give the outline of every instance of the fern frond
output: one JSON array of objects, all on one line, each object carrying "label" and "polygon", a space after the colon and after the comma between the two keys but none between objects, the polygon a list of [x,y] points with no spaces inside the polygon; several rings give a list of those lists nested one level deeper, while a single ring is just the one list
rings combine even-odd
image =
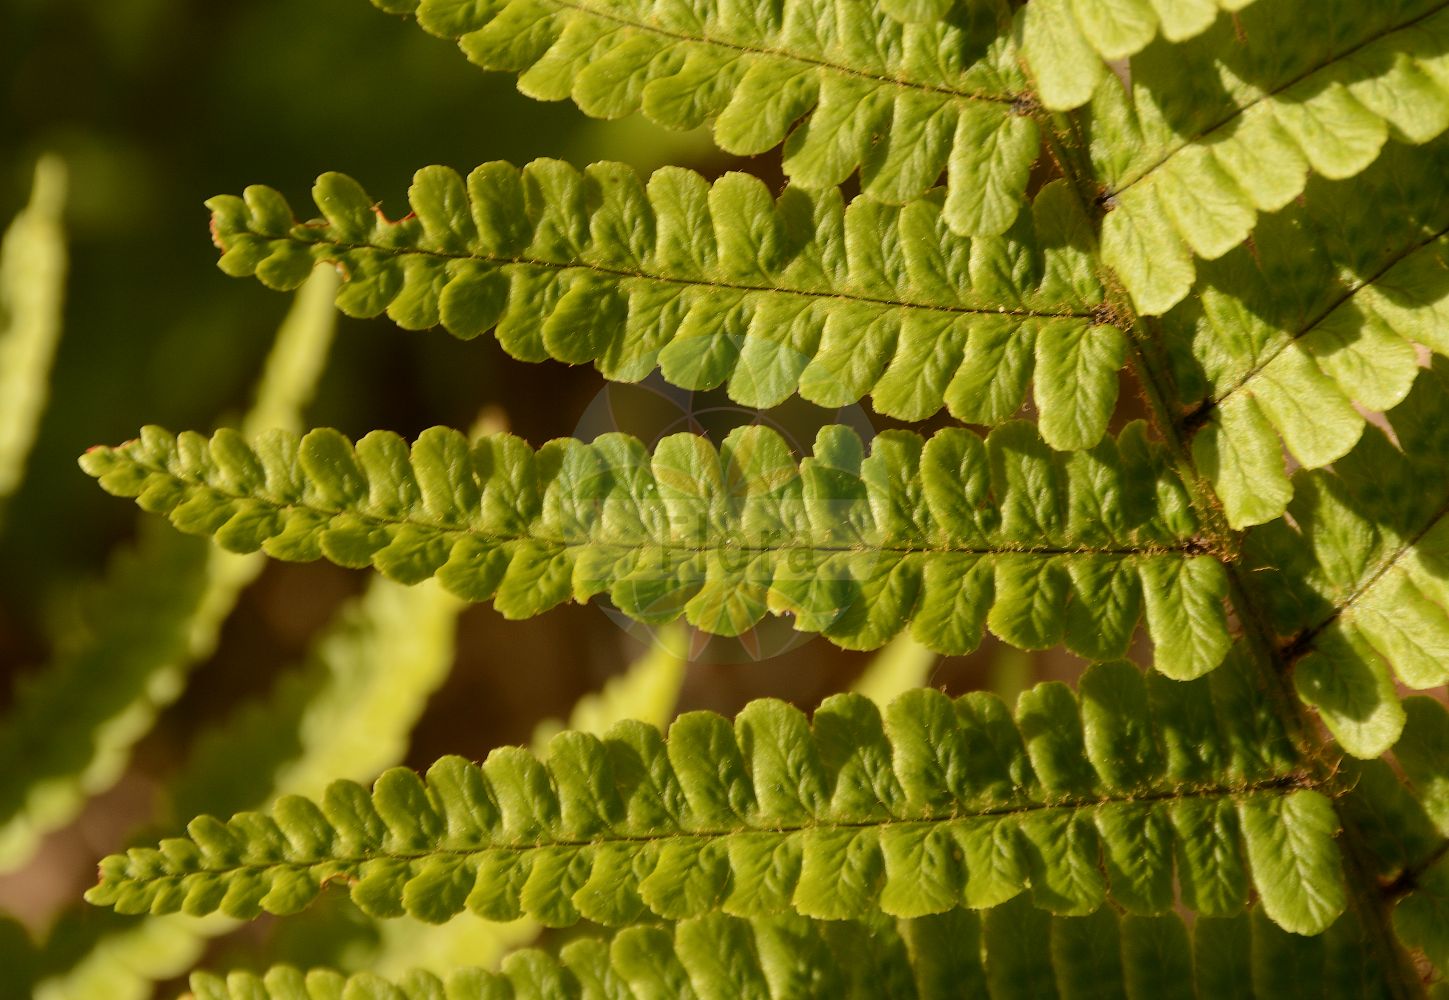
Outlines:
[{"label": "fern frond", "polygon": [[459,433],[435,427],[409,447],[395,435],[374,431],[354,447],[336,431],[265,435],[251,442],[225,429],[211,439],[149,428],[133,443],[89,452],[81,463],[111,493],[133,497],[186,532],[214,535],[224,547],[294,560],[326,558],[345,566],[373,567],[404,583],[437,576],[446,588],[470,601],[490,600],[506,618],[530,617],[564,602],[606,594],[626,615],[655,624],[680,618],[712,634],[739,635],[770,613],[793,615],[795,627],[849,648],[876,648],[907,627],[922,644],[946,654],[974,649],[986,624],[1001,639],[1024,648],[1066,647],[1095,660],[1122,656],[1141,618],[1156,646],[1156,668],[1173,677],[1195,677],[1218,665],[1228,647],[1223,566],[1200,550],[1185,490],[1139,422],[1087,452],[1053,453],[1027,424],[1015,422],[982,439],[961,428],[940,431],[927,442],[909,431],[882,433],[868,455],[855,432],[836,425],[821,430],[812,457],[796,462],[782,436],[760,425],[736,429],[718,450],[701,437],[682,434],[662,439],[651,456],[637,439],[611,433],[590,444],[560,438],[535,452],[512,435],[485,436],[472,445]]},{"label": "fern frond", "polygon": [[1097,88],[1092,105],[1091,154],[1109,211],[1102,225],[1102,260],[1116,272],[1143,314],[1159,314],[1183,299],[1195,278],[1194,256],[1213,260],[1237,246],[1252,231],[1259,213],[1278,211],[1302,193],[1310,170],[1330,180],[1353,177],[1372,164],[1389,138],[1418,145],[1437,137],[1449,124],[1449,10],[1441,0],[1410,0],[1371,4],[1337,1],[1315,5],[1310,18],[1294,3],[1256,3],[1190,42],[1150,47],[1131,62],[1130,95],[1114,77]]},{"label": "fern frond", "polygon": [[1423,370],[1408,397],[1390,416],[1397,444],[1375,425],[1366,428],[1358,445],[1331,470],[1301,471],[1294,478],[1294,499],[1287,509],[1292,519],[1273,522],[1250,531],[1244,550],[1246,586],[1296,662],[1293,678],[1301,696],[1316,708],[1344,748],[1359,757],[1375,757],[1393,746],[1405,721],[1394,679],[1419,690],[1449,682],[1449,593],[1441,569],[1449,541],[1449,477],[1444,458],[1449,452],[1449,362],[1436,358],[1432,370]]},{"label": "fern frond", "polygon": [[470,60],[485,69],[518,73],[521,92],[540,101],[571,98],[588,115],[614,119],[636,111],[668,128],[689,129],[711,121],[716,142],[728,152],[754,156],[784,143],[784,171],[796,185],[816,189],[836,187],[858,169],[864,193],[893,204],[919,196],[948,174],[944,216],[952,231],[970,235],[1004,233],[1017,215],[1041,141],[1014,51],[989,11],[948,23],[900,25],[869,0],[814,0],[770,7],[751,7],[715,0],[516,0],[498,4],[432,0],[401,4],[384,0],[383,9],[411,8],[425,30],[457,41]]},{"label": "fern frond", "polygon": [[1209,29],[1223,12],[1237,12],[1254,0],[1031,0],[1022,10],[1021,48],[1042,105],[1052,110],[1069,111],[1087,103],[1110,70],[1105,63],[1135,56],[1160,36],[1173,44],[1192,38]]},{"label": "fern frond", "polygon": [[[1260,523],[1279,517],[1293,491],[1278,455],[1280,437],[1300,466],[1316,469],[1339,459],[1358,441],[1366,422],[1362,410],[1387,411],[1403,401],[1420,370],[1415,344],[1449,355],[1449,341],[1443,334],[1449,285],[1442,276],[1449,258],[1449,201],[1437,179],[1449,168],[1449,143],[1441,140],[1424,149],[1392,144],[1374,166],[1350,182],[1311,181],[1304,202],[1261,220],[1252,243],[1202,267],[1196,295],[1164,316],[1161,327],[1183,401],[1201,400],[1189,418],[1197,433],[1192,446],[1197,464],[1212,482],[1234,527]],[[1374,204],[1373,213],[1345,212],[1345,203]]]},{"label": "fern frond", "polygon": [[191,981],[197,1000],[326,1000],[338,997],[386,997],[396,1000],[507,1000],[517,997],[704,998],[888,997],[927,1000],[961,997],[1122,997],[1135,1000],[1198,996],[1278,996],[1285,982],[1303,990],[1295,995],[1368,998],[1384,996],[1374,981],[1379,970],[1357,922],[1345,917],[1320,938],[1306,939],[1287,934],[1257,915],[1198,920],[1191,932],[1177,915],[1120,917],[1107,908],[1089,917],[1053,917],[1019,904],[1005,904],[980,915],[964,910],[895,923],[824,922],[785,917],[747,921],[718,915],[692,919],[671,927],[639,927],[621,931],[608,940],[583,939],[566,944],[556,956],[532,949],[510,956],[500,974],[465,969],[443,978],[420,972],[390,982],[370,973],[346,978],[332,971],[275,967],[266,973],[198,974]]},{"label": "fern frond", "polygon": [[[599,691],[586,694],[575,703],[565,719],[547,719],[536,725],[530,747],[542,759],[552,738],[567,729],[601,737],[616,724],[632,718],[663,730],[674,717],[687,663],[675,653],[687,639],[683,628],[669,627],[660,631],[652,648]],[[400,974],[416,967],[439,972],[469,965],[493,969],[504,955],[537,939],[542,927],[527,917],[501,923],[482,920],[467,911],[441,925],[419,921],[408,916],[377,922],[378,947],[362,967],[383,975]]]},{"label": "fern frond", "polygon": [[[238,595],[263,567],[259,558],[227,553],[169,531],[154,532],[148,518],[140,544],[117,555],[92,600],[88,634],[60,653],[56,660],[19,688],[13,708],[0,725],[0,870],[24,863],[41,835],[71,820],[88,797],[111,786],[125,767],[135,742],[147,731],[158,710],[179,696],[189,668],[207,656]],[[330,303],[337,278],[323,269],[302,293],[279,334],[244,427],[259,421],[296,427],[336,325]]]},{"label": "fern frond", "polygon": [[63,161],[49,156],[37,163],[29,206],[10,224],[0,245],[0,500],[14,492],[23,477],[24,466],[48,392],[50,367],[61,330],[65,273],[67,262],[62,217],[66,193],[66,173]]},{"label": "fern frond", "polygon": [[773,407],[795,393],[835,408],[872,395],[876,410],[906,420],[925,419],[944,406],[965,422],[996,424],[1018,412],[1034,372],[1043,437],[1056,448],[1088,448],[1100,439],[1115,405],[1127,341],[1122,331],[1099,320],[1104,294],[1092,268],[1090,227],[1063,183],[1049,183],[1006,235],[968,239],[948,231],[939,195],[894,208],[862,197],[845,206],[837,190],[813,195],[793,186],[777,199],[749,174],[729,174],[712,185],[691,171],[664,167],[645,184],[624,164],[596,163],[582,173],[559,161],[538,160],[521,170],[504,163],[487,163],[465,180],[442,166],[419,170],[410,192],[411,214],[388,222],[357,183],[337,173],[320,177],[313,196],[324,218],[300,224],[279,193],[260,186],[209,201],[223,271],[287,289],[317,262],[333,263],[348,276],[337,303],[352,316],[387,314],[406,329],[443,326],[462,339],[493,330],[506,352],[524,361],[592,362],[611,381],[639,381],[657,367],[675,385],[698,390],[727,385],[730,397],[748,406]]},{"label": "fern frond", "polygon": [[617,926],[650,913],[676,920],[716,910],[752,917],[787,910],[825,919],[855,918],[880,910],[896,916],[919,916],[961,905],[989,908],[1029,888],[1035,904],[1063,915],[1093,913],[1107,896],[1132,912],[1163,913],[1173,905],[1174,843],[1185,899],[1203,916],[1240,913],[1251,886],[1274,921],[1298,933],[1320,933],[1344,908],[1334,806],[1292,762],[1280,729],[1262,723],[1240,666],[1194,682],[1173,682],[1120,663],[1095,666],[1083,676],[1081,705],[1063,684],[1045,684],[1022,696],[1015,721],[998,698],[979,693],[953,701],[932,690],[911,691],[882,714],[861,695],[834,696],[817,711],[812,725],[795,708],[770,700],[751,703],[733,725],[710,712],[681,715],[664,741],[652,726],[621,724],[602,740],[569,732],[552,741],[546,763],[515,748],[495,751],[482,766],[444,757],[423,781],[401,768],[383,775],[371,797],[357,784],[337,782],[319,804],[289,796],[270,813],[196,820],[185,839],[108,858],[89,900],[128,912],[293,912],[309,904],[328,882],[345,881],[366,913],[441,921],[466,908],[493,920],[529,915],[550,926],[586,919]]}]

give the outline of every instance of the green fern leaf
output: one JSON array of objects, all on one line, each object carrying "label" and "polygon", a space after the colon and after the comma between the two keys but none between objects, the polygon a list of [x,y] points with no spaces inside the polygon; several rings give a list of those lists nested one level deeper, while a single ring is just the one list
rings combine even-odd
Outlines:
[{"label": "green fern leaf", "polygon": [[1449,14],[1438,0],[1416,0],[1368,5],[1337,0],[1316,6],[1310,18],[1294,3],[1254,3],[1230,22],[1221,18],[1208,33],[1177,46],[1153,46],[1132,60],[1130,95],[1114,78],[1102,82],[1093,97],[1091,154],[1109,211],[1102,228],[1102,261],[1117,273],[1143,314],[1160,314],[1180,301],[1194,282],[1194,256],[1213,260],[1237,246],[1250,233],[1260,212],[1278,211],[1302,193],[1310,170],[1330,180],[1353,177],[1374,162],[1388,139],[1421,145],[1449,127],[1449,51],[1443,42]]},{"label": "green fern leaf", "polygon": [[1091,267],[1089,226],[1062,183],[1049,184],[1006,236],[969,239],[949,233],[937,195],[895,209],[864,198],[845,206],[837,191],[814,195],[792,186],[776,201],[755,177],[731,173],[711,186],[693,172],[665,167],[644,184],[623,164],[595,164],[582,174],[559,161],[539,160],[521,170],[500,162],[479,167],[466,182],[445,167],[420,170],[410,191],[411,213],[398,223],[385,220],[355,182],[334,173],[320,178],[313,194],[325,218],[298,225],[282,196],[264,187],[210,201],[223,271],[287,289],[318,260],[337,265],[348,277],[337,303],[352,316],[388,315],[409,330],[439,325],[466,339],[492,329],[507,352],[524,361],[591,362],[612,381],[638,381],[658,366],[672,383],[697,390],[726,384],[732,398],[748,406],[773,407],[795,393],[835,408],[872,395],[876,410],[903,419],[922,420],[945,406],[961,420],[995,425],[1020,410],[1034,369],[1043,437],[1056,448],[1088,448],[1100,439],[1115,405],[1127,340],[1119,329],[1099,320],[1104,295]]},{"label": "green fern leaf", "polygon": [[588,115],[613,119],[638,111],[665,127],[688,129],[712,120],[715,139],[728,152],[754,156],[784,143],[784,170],[795,184],[814,189],[835,187],[859,169],[862,191],[882,201],[897,203],[919,196],[948,173],[944,217],[953,231],[969,235],[1004,233],[1017,215],[1039,147],[1038,122],[1024,111],[1025,83],[1008,40],[997,35],[996,17],[986,10],[955,23],[900,25],[867,0],[814,0],[770,9],[741,7],[728,2],[516,0],[503,4],[424,0],[413,7],[420,24],[434,34],[455,39],[471,61],[486,69],[518,73],[521,92],[540,100],[572,99]]},{"label": "green fern leaf", "polygon": [[[337,881],[367,918],[439,925],[458,918],[627,928],[561,956],[524,951],[495,973],[347,981],[325,973],[197,981],[214,994],[457,996],[1114,995],[1402,996],[1449,967],[1449,709],[1399,692],[1448,684],[1449,343],[1440,332],[1449,213],[1436,184],[1449,155],[1449,0],[881,0],[812,0],[754,8],[720,0],[373,0],[459,45],[480,66],[517,73],[524,93],[689,129],[709,122],[725,149],[753,155],[782,145],[787,188],[666,168],[645,182],[619,165],[487,164],[466,179],[439,167],[416,175],[409,217],[390,222],[353,180],[329,173],[313,191],[322,219],[299,223],[275,190],[211,202],[224,271],[292,289],[320,262],[347,279],[336,300],[344,312],[496,339],[518,360],[592,363],[610,380],[664,379],[762,408],[800,397],[920,421],[939,412],[992,430],[858,436],[828,426],[807,458],[764,427],[738,428],[721,444],[682,434],[648,445],[621,434],[543,444],[432,429],[412,444],[380,431],[353,443],[332,430],[171,435],[157,429],[81,460],[104,487],[229,550],[374,568],[402,584],[429,581],[516,619],[601,597],[637,620],[741,636],[773,613],[849,649],[912,641],[940,654],[972,651],[987,631],[1024,650],[1063,647],[1091,662],[1076,690],[1044,683],[1015,701],[914,689],[883,707],[857,694],[830,698],[811,719],[781,701],[751,702],[735,720],[689,712],[662,733],[640,722],[554,735],[545,754],[504,747],[478,765],[447,756],[422,777],[402,768],[223,820],[203,815],[181,836],[107,858],[88,900],[126,914],[293,914]],[[1127,363],[1162,442],[1139,421],[1110,436]],[[1155,673],[1126,662],[1140,630],[1152,645]],[[838,186],[859,173],[861,196],[848,204]]]},{"label": "green fern leaf", "polygon": [[1156,645],[1156,668],[1176,678],[1195,677],[1217,666],[1228,648],[1223,565],[1196,552],[1195,521],[1181,485],[1137,423],[1090,451],[1064,454],[1048,450],[1029,424],[1003,425],[984,440],[961,428],[939,432],[928,442],[907,431],[877,436],[868,458],[855,432],[834,425],[821,431],[812,457],[798,463],[779,434],[760,426],[736,429],[718,451],[700,436],[665,437],[651,457],[636,439],[610,433],[589,444],[560,439],[535,452],[517,438],[497,434],[471,444],[457,432],[431,429],[410,449],[397,436],[376,431],[353,446],[336,431],[264,435],[252,443],[226,429],[211,439],[147,428],[137,442],[87,453],[81,463],[105,488],[170,518],[182,531],[213,535],[225,547],[295,560],[326,558],[345,566],[373,567],[404,583],[437,575],[445,587],[467,600],[490,600],[508,618],[530,617],[564,602],[608,594],[615,606],[640,621],[660,623],[681,617],[712,634],[739,635],[772,611],[847,648],[877,648],[908,625],[917,640],[941,653],[967,652],[979,643],[984,623],[1000,638],[1029,650],[1064,644],[1088,658],[1122,656],[1140,618]]},{"label": "green fern leaf", "polygon": [[1373,977],[1380,972],[1358,923],[1345,917],[1318,940],[1286,934],[1258,915],[1198,920],[1190,931],[1176,915],[1120,917],[1108,909],[1088,917],[1052,917],[1021,905],[1007,904],[978,915],[964,910],[895,923],[822,922],[786,917],[746,921],[718,915],[687,920],[673,926],[630,928],[606,940],[584,938],[565,944],[556,957],[537,950],[516,953],[496,975],[472,968],[441,977],[421,971],[390,981],[369,973],[346,978],[332,971],[276,967],[264,973],[196,974],[191,981],[197,1000],[320,1000],[337,997],[387,997],[396,1000],[488,1000],[530,997],[596,997],[781,998],[806,996],[907,998],[1107,996],[1146,1000],[1170,997],[1281,995],[1273,990],[1292,974],[1310,996],[1387,997]]},{"label": "green fern leaf", "polygon": [[[419,921],[408,916],[377,922],[377,948],[362,965],[348,965],[384,975],[400,974],[414,968],[426,968],[438,973],[465,966],[496,967],[502,956],[537,939],[543,927],[527,917],[502,923],[484,920],[465,912],[441,925]],[[535,727],[531,745],[536,755],[545,756],[550,739],[567,729],[601,737],[616,724],[632,718],[663,729],[674,718],[687,664],[675,653],[686,640],[683,628],[662,629],[652,648],[599,691],[588,693],[575,702],[566,719],[547,719]]]},{"label": "green fern leaf", "polygon": [[1297,661],[1293,678],[1302,697],[1315,707],[1344,748],[1358,757],[1375,757],[1394,745],[1405,721],[1394,680],[1416,689],[1436,688],[1449,681],[1449,616],[1443,611],[1449,595],[1439,568],[1449,533],[1444,516],[1449,499],[1449,480],[1442,457],[1449,446],[1443,431],[1449,419],[1449,363],[1436,359],[1433,369],[1422,372],[1408,398],[1391,415],[1397,445],[1375,426],[1367,427],[1357,447],[1329,470],[1300,471],[1294,478],[1294,499],[1287,509],[1292,518],[1263,525],[1249,534],[1245,550],[1245,579],[1250,592]]},{"label": "green fern leaf", "polygon": [[371,797],[358,785],[339,781],[318,805],[296,797],[281,799],[272,814],[242,813],[228,823],[205,817],[190,825],[190,838],[107,858],[89,900],[127,912],[294,912],[332,881],[350,882],[354,902],[373,915],[445,920],[465,907],[492,920],[527,914],[553,926],[585,918],[616,926],[650,912],[675,920],[719,909],[748,917],[788,909],[826,919],[856,918],[880,909],[898,917],[997,905],[1029,887],[1035,904],[1062,914],[1093,913],[1107,894],[1131,912],[1161,913],[1173,906],[1173,841],[1190,848],[1181,876],[1200,915],[1239,913],[1253,885],[1269,917],[1296,933],[1321,933],[1344,908],[1333,805],[1286,758],[1281,730],[1261,730],[1235,706],[1245,696],[1238,668],[1193,682],[1172,682],[1119,663],[1095,666],[1084,676],[1081,707],[1062,684],[1045,685],[1022,697],[1015,724],[999,699],[976,693],[953,702],[933,690],[911,691],[881,715],[868,699],[849,694],[828,699],[811,726],[799,712],[774,700],[752,703],[734,724],[705,712],[681,716],[664,742],[652,728],[623,724],[602,740],[570,732],[554,738],[546,764],[518,749],[497,750],[481,768],[450,757],[433,766],[426,785],[408,770],[387,772]]},{"label": "green fern leaf", "polygon": [[[1185,400],[1202,399],[1190,417],[1198,429],[1193,449],[1199,467],[1206,470],[1234,526],[1261,523],[1280,515],[1292,491],[1281,461],[1275,460],[1280,436],[1299,465],[1315,469],[1341,459],[1358,440],[1367,421],[1361,411],[1388,411],[1403,401],[1420,370],[1414,344],[1449,354],[1449,343],[1440,332],[1449,286],[1440,276],[1449,257],[1449,202],[1436,180],[1449,165],[1449,143],[1439,141],[1422,150],[1394,144],[1377,163],[1353,182],[1310,181],[1304,204],[1262,219],[1252,244],[1204,265],[1198,295],[1172,311],[1161,321],[1176,380]],[[1346,200],[1382,205],[1383,214],[1361,215],[1342,211]]]},{"label": "green fern leaf", "polygon": [[[412,726],[412,717],[394,707],[379,715],[384,694],[401,694],[403,702],[416,702],[417,695],[401,689],[424,684],[437,668],[428,664],[443,642],[439,617],[455,610],[452,599],[426,588],[404,590],[380,580],[361,601],[344,610],[314,646],[313,662],[331,664],[334,684],[310,696],[301,733],[314,737],[300,758],[287,747],[285,715],[298,711],[294,699],[311,691],[305,683],[282,684],[268,706],[242,710],[228,726],[207,737],[175,784],[173,810],[190,807],[213,812],[263,803],[274,794],[321,794],[312,775],[376,775],[379,751],[360,742],[361,728],[390,753],[382,767],[401,759],[395,750]],[[150,1000],[156,983],[184,974],[200,959],[209,941],[236,929],[236,921],[225,917],[154,916],[138,921],[97,921],[93,913],[71,925],[68,913],[65,926],[53,933],[44,953],[35,1000]],[[433,968],[479,964],[536,938],[539,925],[523,920],[497,926],[467,914],[442,926],[401,919],[381,923],[368,967],[383,973],[424,965]],[[612,687],[580,700],[567,725],[599,732],[623,717],[624,697],[639,696],[630,713],[663,727],[671,719],[680,680],[679,663],[661,649],[637,664]],[[345,698],[334,682],[360,675],[370,660],[375,669],[393,672]],[[269,788],[260,788],[257,774],[283,754],[266,742],[268,737],[291,757]],[[410,607],[421,612],[416,624],[407,612]],[[279,937],[294,925],[278,928]]]},{"label": "green fern leaf", "polygon": [[38,162],[29,206],[13,221],[0,244],[0,500],[8,496],[18,487],[47,393],[50,366],[60,334],[66,259],[65,243],[61,220],[65,198],[66,174],[62,161],[49,157]]},{"label": "green fern leaf", "polygon": [[1222,11],[1234,12],[1248,6],[1254,0],[1032,0],[1023,10],[1021,48],[1044,107],[1065,112],[1086,104],[1109,70],[1103,62],[1126,59],[1139,53],[1160,35],[1170,42],[1181,42],[1200,34],[1212,26]]}]

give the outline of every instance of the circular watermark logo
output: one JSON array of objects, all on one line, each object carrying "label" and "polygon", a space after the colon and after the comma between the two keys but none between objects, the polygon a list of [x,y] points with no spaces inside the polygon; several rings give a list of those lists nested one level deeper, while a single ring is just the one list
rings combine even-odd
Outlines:
[{"label": "circular watermark logo", "polygon": [[[877,433],[865,410],[857,404],[829,410],[795,397],[770,410],[753,409],[730,400],[723,388],[696,392],[671,385],[656,371],[639,383],[610,383],[594,397],[576,426],[574,436],[587,444],[608,433],[622,432],[641,440],[651,456],[664,438],[683,433],[707,438],[716,449],[737,427],[766,426],[788,445],[795,461],[811,454],[818,431],[829,425],[849,427],[867,446]],[[733,536],[697,551],[674,549],[643,557],[652,562],[635,568],[629,577],[642,580],[631,591],[659,593],[660,618],[669,617],[670,603],[678,601],[679,591],[692,589],[681,578],[737,573],[754,577],[757,559],[802,582],[845,569],[843,560],[819,562],[807,548],[791,546],[775,527],[751,531],[747,514],[732,518]],[[758,662],[787,653],[814,638],[814,631],[797,631],[793,615],[765,614],[732,637],[701,628],[680,629],[649,625],[622,611],[606,593],[594,601],[620,628],[642,642],[663,644],[672,654],[688,661],[725,664]],[[710,519],[710,497],[686,498],[684,485],[671,499],[658,499],[657,521],[675,528],[686,525],[681,534],[703,539]],[[738,615],[754,616],[747,598],[734,607],[712,607],[703,613],[725,619]],[[717,589],[722,605],[732,601],[728,582]],[[859,499],[842,498],[840,516],[848,517],[848,506]],[[727,493],[741,494],[740,484],[725,483]],[[815,510],[833,510],[830,504],[814,503]],[[682,481],[693,478],[688,470],[679,470]],[[703,598],[708,582],[694,591]],[[773,501],[772,513],[780,510],[780,501]],[[798,499],[793,513],[803,516]]]}]

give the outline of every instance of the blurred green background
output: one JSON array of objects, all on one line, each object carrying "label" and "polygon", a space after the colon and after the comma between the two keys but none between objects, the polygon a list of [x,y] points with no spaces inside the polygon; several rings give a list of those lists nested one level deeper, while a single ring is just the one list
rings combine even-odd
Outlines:
[{"label": "blurred green background", "polygon": [[[463,171],[489,159],[624,159],[642,170],[673,162],[714,174],[740,165],[712,150],[707,135],[666,133],[637,118],[611,124],[587,120],[568,104],[539,105],[516,94],[511,80],[473,69],[451,45],[355,0],[0,0],[0,220],[23,205],[35,157],[46,150],[62,154],[72,172],[68,227],[72,255],[65,326],[48,409],[22,491],[7,507],[0,535],[0,703],[12,701],[15,679],[40,663],[74,614],[76,585],[101,571],[108,551],[135,531],[134,505],[105,496],[74,462],[89,444],[122,442],[146,423],[203,430],[241,407],[290,298],[220,274],[208,233],[205,198],[260,182],[282,189],[300,215],[311,214],[310,184],[322,170],[341,170],[359,179],[393,217],[406,211],[404,194],[415,168],[439,162]],[[220,649],[140,747],[131,773],[22,872],[0,879],[0,904],[38,926],[91,882],[95,857],[120,845],[198,730],[300,656],[309,637],[366,577],[328,566],[271,564],[226,626]],[[605,385],[593,369],[515,363],[488,337],[464,344],[442,333],[403,334],[385,321],[344,321],[309,422],[357,435],[381,427],[411,436],[434,423],[466,428],[488,408],[534,444],[572,432]],[[536,719],[558,713],[645,648],[596,607],[564,607],[527,623],[508,623],[481,606],[462,618],[458,664],[416,733],[408,762],[422,766],[446,751],[480,758],[494,745],[527,740]],[[755,664],[748,650],[713,642],[689,672],[681,707],[734,711],[750,697],[770,694],[810,708],[826,694],[846,687],[867,658],[811,641]],[[978,687],[1016,688],[1026,677],[1056,674],[1065,664],[1027,663],[989,645],[973,657],[940,662],[931,679],[954,693]],[[649,437],[682,418],[679,409],[642,390],[616,399],[615,417]],[[689,405],[730,418],[727,400],[706,397]],[[747,166],[774,182],[781,173],[769,157]],[[807,424],[831,417],[801,404],[793,418]]]}]

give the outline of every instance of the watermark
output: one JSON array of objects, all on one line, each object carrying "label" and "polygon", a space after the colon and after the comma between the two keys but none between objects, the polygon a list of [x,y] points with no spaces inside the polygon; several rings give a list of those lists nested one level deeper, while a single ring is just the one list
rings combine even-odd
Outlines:
[{"label": "watermark", "polygon": [[[651,542],[603,552],[599,574],[615,584],[593,600],[613,622],[640,642],[663,644],[674,655],[693,662],[728,664],[758,662],[785,654],[811,640],[818,631],[859,604],[854,576],[863,568],[861,553],[823,552],[794,542],[800,535],[787,526],[870,524],[864,496],[802,499],[799,495],[770,490],[771,482],[729,482],[738,463],[725,463],[721,483],[708,483],[689,462],[686,448],[680,462],[671,463],[656,456],[652,468],[660,490],[650,503],[610,513],[606,507],[623,501],[599,496],[600,515],[644,528]],[[775,431],[791,451],[790,466],[756,472],[767,480],[792,478],[796,462],[812,453],[819,430],[837,424],[854,431],[868,448],[877,431],[859,404],[828,410],[794,397],[778,407],[760,411],[731,401],[723,388],[700,392],[669,385],[657,371],[640,383],[609,383],[588,405],[573,434],[587,444],[619,431],[641,440],[652,457],[665,437],[685,433],[705,438],[717,449],[736,428],[759,426]],[[763,589],[750,583],[770,584],[777,598],[792,606],[781,615],[763,607]],[[687,600],[699,628],[665,628],[663,623],[681,617]],[[730,524],[728,537],[720,537],[720,523]]]}]

